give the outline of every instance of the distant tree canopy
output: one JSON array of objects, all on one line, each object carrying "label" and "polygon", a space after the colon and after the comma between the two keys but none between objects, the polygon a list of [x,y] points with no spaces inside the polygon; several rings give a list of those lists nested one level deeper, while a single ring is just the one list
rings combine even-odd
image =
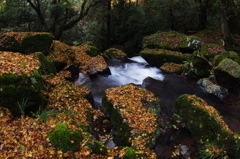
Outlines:
[{"label": "distant tree canopy", "polygon": [[212,29],[222,31],[223,38],[227,47],[231,46],[235,43],[231,35],[232,33],[236,34],[240,34],[240,19],[239,14],[240,0],[0,0],[0,27],[6,29],[11,29],[15,31],[44,31],[51,32],[55,37],[55,39],[60,39],[70,44],[74,41],[81,43],[85,41],[91,41],[101,49],[105,49],[112,45],[117,44],[123,45],[127,48],[138,48],[144,36],[160,31],[166,31],[173,30],[188,34],[205,29]]}]

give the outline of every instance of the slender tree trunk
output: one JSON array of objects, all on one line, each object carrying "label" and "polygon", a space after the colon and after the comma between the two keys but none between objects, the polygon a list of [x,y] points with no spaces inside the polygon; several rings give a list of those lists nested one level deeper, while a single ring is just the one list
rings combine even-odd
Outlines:
[{"label": "slender tree trunk", "polygon": [[225,43],[224,45],[225,49],[231,48],[232,44],[232,41],[230,32],[228,22],[227,15],[226,11],[227,12],[228,3],[227,1],[229,0],[221,0],[221,7],[222,11],[221,15],[222,13],[221,18],[221,29],[223,37],[224,43]]}]

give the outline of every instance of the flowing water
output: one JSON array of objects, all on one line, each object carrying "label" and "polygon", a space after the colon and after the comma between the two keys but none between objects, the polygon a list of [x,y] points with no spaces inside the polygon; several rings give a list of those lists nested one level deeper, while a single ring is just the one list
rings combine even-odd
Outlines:
[{"label": "flowing water", "polygon": [[[80,85],[84,85],[88,87],[92,92],[94,98],[95,104],[95,108],[101,109],[101,102],[102,96],[105,90],[112,87],[116,87],[124,85],[130,83],[141,85],[148,90],[153,92],[160,100],[160,104],[162,111],[162,117],[170,121],[171,116],[174,112],[174,102],[180,95],[185,94],[190,94],[195,95],[204,99],[209,105],[213,106],[222,114],[225,121],[229,126],[229,128],[235,132],[240,133],[240,113],[232,111],[228,106],[228,102],[224,102],[213,96],[208,95],[203,92],[196,84],[196,80],[188,79],[190,78],[180,76],[167,74],[164,75],[159,68],[153,67],[148,66],[148,64],[144,59],[139,56],[131,58],[124,62],[116,59],[112,59],[106,60],[112,75],[106,76],[99,75],[98,77],[91,80],[87,75],[80,73],[78,79],[73,83]],[[164,137],[159,139],[155,151],[157,154],[162,154],[162,152],[167,151],[165,146],[170,146],[172,141],[178,139],[178,135],[181,138],[180,142],[184,142],[183,138],[185,138],[180,134],[191,135],[186,131],[175,131],[176,135],[172,135],[173,132],[169,133],[170,135]],[[161,158],[166,158],[160,155],[157,155]],[[192,142],[190,138],[188,141]],[[148,77],[152,77],[145,80]],[[167,158],[170,156],[165,157]]]}]

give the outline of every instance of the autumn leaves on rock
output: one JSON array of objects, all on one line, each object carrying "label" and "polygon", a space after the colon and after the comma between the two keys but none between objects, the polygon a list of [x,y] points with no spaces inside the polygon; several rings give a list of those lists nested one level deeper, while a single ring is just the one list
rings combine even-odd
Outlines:
[{"label": "autumn leaves on rock", "polygon": [[115,133],[114,134],[117,144],[124,146],[132,146],[138,149],[146,149],[146,147],[150,148],[155,145],[155,141],[159,134],[159,125],[157,114],[161,113],[160,112],[159,100],[150,92],[138,86],[132,84],[128,84],[128,85],[115,88],[106,89],[106,93],[103,98],[103,102],[104,110],[106,114],[110,119]]}]

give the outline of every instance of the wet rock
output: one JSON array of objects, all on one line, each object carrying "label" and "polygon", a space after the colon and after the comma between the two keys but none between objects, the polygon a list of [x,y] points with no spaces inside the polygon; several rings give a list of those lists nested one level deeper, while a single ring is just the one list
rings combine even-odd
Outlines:
[{"label": "wet rock", "polygon": [[[190,95],[184,94],[179,97],[175,102],[175,107],[177,111],[182,118],[186,123],[187,127],[190,131],[194,139],[198,142],[200,151],[200,155],[204,158],[208,156],[212,156],[222,158],[230,156],[234,158],[240,158],[240,152],[237,150],[240,148],[238,143],[240,142],[240,134],[234,133],[229,129],[227,124],[225,123],[220,114],[214,107],[210,106],[202,99],[194,95]],[[217,149],[218,153],[215,153],[214,148]],[[210,153],[204,153],[208,151]]]},{"label": "wet rock", "polygon": [[22,52],[20,53],[26,54],[30,54],[36,52],[41,52],[45,55],[47,55],[49,51],[49,48],[54,38],[52,34],[45,32],[16,32],[6,31],[0,33],[0,50],[5,51]]},{"label": "wet rock", "polygon": [[167,62],[182,63],[184,60],[185,59],[182,53],[177,51],[173,51],[162,49],[144,49],[146,50],[142,50],[139,55],[147,61],[150,65],[161,66],[162,64]]},{"label": "wet rock", "polygon": [[191,158],[190,155],[190,149],[185,145],[181,145],[180,147],[179,145],[179,150],[181,159],[190,159]]},{"label": "wet rock", "polygon": [[229,94],[227,89],[220,86],[216,84],[215,84],[209,80],[207,79],[202,79],[198,80],[197,84],[202,87],[204,91],[208,94],[211,94],[217,97],[222,100],[227,97],[228,97]]},{"label": "wet rock", "polygon": [[240,65],[232,60],[227,58],[227,59],[222,60],[218,66],[216,67],[214,71],[214,75],[216,76],[217,83],[222,86],[228,88],[226,89],[232,90],[236,88],[237,88],[240,83]]}]

